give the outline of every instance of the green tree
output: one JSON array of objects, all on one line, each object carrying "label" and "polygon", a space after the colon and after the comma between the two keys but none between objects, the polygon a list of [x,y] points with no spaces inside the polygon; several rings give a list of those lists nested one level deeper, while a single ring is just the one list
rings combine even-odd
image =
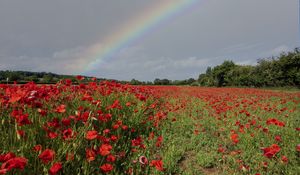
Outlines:
[{"label": "green tree", "polygon": [[214,78],[216,82],[216,85],[219,87],[228,85],[229,81],[228,83],[228,79],[227,77],[229,72],[236,66],[233,61],[229,61],[227,60],[222,63],[222,64],[217,66],[213,68],[212,73]]}]

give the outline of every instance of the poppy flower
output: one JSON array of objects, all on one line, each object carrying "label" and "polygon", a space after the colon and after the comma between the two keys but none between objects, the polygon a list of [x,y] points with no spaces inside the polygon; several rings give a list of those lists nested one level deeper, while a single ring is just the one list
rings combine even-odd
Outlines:
[{"label": "poppy flower", "polygon": [[100,165],[100,168],[104,173],[107,173],[113,170],[113,166],[111,164],[105,163],[107,164],[103,164],[101,167]]},{"label": "poppy flower", "polygon": [[22,157],[16,157],[12,158],[8,160],[1,165],[1,169],[7,169],[7,171],[11,171],[9,170],[16,168],[14,169],[19,169],[23,170],[24,168],[27,164],[28,160],[26,158]]},{"label": "poppy flower", "polygon": [[90,130],[92,131],[87,131],[85,139],[86,138],[88,140],[93,140],[97,138],[98,134],[98,132],[94,130]]},{"label": "poppy flower", "polygon": [[108,144],[102,144],[99,149],[99,151],[100,155],[104,156],[109,155],[112,148],[112,146]]},{"label": "poppy flower", "polygon": [[163,164],[162,160],[152,160],[150,164],[150,166],[155,166],[155,168],[159,171],[164,171]]},{"label": "poppy flower", "polygon": [[47,134],[50,139],[53,139],[57,137],[58,135],[58,134],[54,132],[48,131],[48,134]]},{"label": "poppy flower", "polygon": [[281,159],[283,163],[287,164],[288,162],[288,158],[286,156],[282,156]]},{"label": "poppy flower", "polygon": [[277,135],[276,134],[275,139],[276,141],[281,142],[282,141],[281,136]]},{"label": "poppy flower", "polygon": [[62,104],[63,105],[59,105],[56,109],[55,111],[58,113],[65,113],[66,111],[66,106]]},{"label": "poppy flower", "polygon": [[114,155],[108,155],[106,159],[106,161],[111,162],[115,162],[116,158]]},{"label": "poppy flower", "polygon": [[262,149],[264,152],[264,156],[270,158],[274,157],[281,149],[277,144],[273,144],[269,147],[263,148]]},{"label": "poppy flower", "polygon": [[33,151],[38,152],[42,149],[42,147],[39,143],[39,145],[35,145],[33,148]]},{"label": "poppy flower", "polygon": [[41,159],[44,164],[46,164],[54,160],[55,156],[55,152],[54,151],[50,149],[47,149],[43,151],[38,157]]},{"label": "poppy flower", "polygon": [[52,175],[56,175],[62,168],[62,164],[63,163],[57,162],[53,164],[49,170],[49,174]]},{"label": "poppy flower", "polygon": [[80,75],[78,75],[77,74],[76,79],[80,81],[84,79],[84,77]]},{"label": "poppy flower", "polygon": [[156,144],[155,143],[156,147],[160,147],[163,141],[163,137],[161,136],[160,135],[157,139]]},{"label": "poppy flower", "polygon": [[62,124],[65,126],[69,126],[71,124],[71,120],[68,118],[65,118],[61,119]]},{"label": "poppy flower", "polygon": [[28,118],[28,114],[20,114],[22,115],[18,115],[16,118],[16,122],[17,122],[19,126],[27,125],[32,123]]},{"label": "poppy flower", "polygon": [[114,142],[118,140],[118,137],[114,135],[113,134],[110,138],[112,142],[113,141]]},{"label": "poppy flower", "polygon": [[12,152],[8,152],[10,153],[0,155],[0,162],[3,162],[1,163],[8,161],[8,160],[13,158],[17,156],[13,153]]},{"label": "poppy flower", "polygon": [[88,162],[94,161],[96,157],[96,151],[93,149],[86,149],[86,158]]},{"label": "poppy flower", "polygon": [[148,164],[148,159],[144,156],[140,156],[139,159],[140,164],[144,165]]},{"label": "poppy flower", "polygon": [[73,138],[74,134],[72,129],[70,128],[69,128],[63,131],[63,139],[65,140],[69,140]]},{"label": "poppy flower", "polygon": [[238,138],[238,134],[234,133],[232,134],[231,135],[231,139],[234,144],[237,144],[239,142]]},{"label": "poppy flower", "polygon": [[300,151],[300,145],[299,143],[296,147],[296,149],[299,153]]},{"label": "poppy flower", "polygon": [[25,131],[21,130],[17,130],[17,135],[20,137],[24,137],[25,135]]}]

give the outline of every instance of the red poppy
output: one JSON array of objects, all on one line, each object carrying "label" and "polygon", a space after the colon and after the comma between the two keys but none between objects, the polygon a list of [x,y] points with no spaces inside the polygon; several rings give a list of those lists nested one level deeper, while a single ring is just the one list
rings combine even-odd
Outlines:
[{"label": "red poppy", "polygon": [[70,86],[72,84],[72,80],[68,79],[64,79],[66,80],[64,81],[67,86]]},{"label": "red poppy", "polygon": [[274,157],[276,153],[277,154],[280,150],[281,149],[277,144],[273,144],[269,147],[267,147],[262,149],[264,152],[264,156],[270,158]]},{"label": "red poppy", "polygon": [[115,162],[116,158],[114,155],[108,155],[106,159],[106,161],[111,162]]},{"label": "red poppy", "polygon": [[238,138],[238,134],[234,133],[232,134],[231,135],[231,139],[234,144],[237,144],[239,142]]},{"label": "red poppy", "polygon": [[62,124],[65,126],[69,126],[71,124],[71,120],[68,118],[65,118],[61,119]]},{"label": "red poppy", "polygon": [[99,149],[99,151],[100,155],[104,156],[109,155],[112,148],[112,146],[108,144],[102,144]]},{"label": "red poppy", "polygon": [[19,126],[27,125],[32,123],[28,118],[28,114],[22,114],[17,116],[16,117],[16,122],[17,122]]},{"label": "red poppy", "polygon": [[144,165],[148,164],[148,159],[144,156],[140,156],[139,159],[140,164]]},{"label": "red poppy", "polygon": [[88,149],[90,148],[86,149],[86,158],[88,162],[94,161],[96,157],[96,151],[93,149]]},{"label": "red poppy", "polygon": [[11,171],[9,170],[16,168],[14,169],[19,169],[23,170],[24,168],[27,164],[28,160],[26,158],[22,157],[16,157],[12,158],[8,160],[1,165],[1,169],[7,169],[7,171]]},{"label": "red poppy", "polygon": [[275,139],[276,141],[281,142],[282,141],[281,136],[277,135],[276,134]]},{"label": "red poppy", "polygon": [[299,153],[300,151],[300,145],[299,143],[296,147],[296,149]]},{"label": "red poppy", "polygon": [[77,74],[76,79],[80,81],[84,79],[84,77],[80,75],[78,75]]},{"label": "red poppy", "polygon": [[58,134],[54,132],[48,131],[48,137],[51,139],[53,139],[57,137],[58,135]]},{"label": "red poppy", "polygon": [[46,164],[54,160],[55,156],[55,152],[54,151],[50,149],[47,149],[43,151],[38,157],[41,159],[44,164]]},{"label": "red poppy", "polygon": [[62,164],[63,163],[57,162],[53,164],[49,170],[49,174],[52,175],[56,175],[62,168]]},{"label": "red poppy", "polygon": [[85,139],[86,138],[88,140],[93,140],[97,138],[98,134],[98,132],[94,130],[90,130],[92,131],[87,131]]},{"label": "red poppy", "polygon": [[150,164],[150,166],[155,166],[155,168],[159,171],[164,171],[163,164],[162,160],[152,160]]},{"label": "red poppy", "polygon": [[33,148],[34,151],[37,152],[41,150],[42,148],[43,147],[39,144],[40,145],[35,145]]},{"label": "red poppy", "polygon": [[113,134],[110,138],[112,142],[113,141],[114,142],[118,140],[118,137],[114,135]]},{"label": "red poppy", "polygon": [[74,134],[72,129],[70,128],[69,128],[63,131],[63,139],[65,140],[69,140],[73,138]]},{"label": "red poppy", "polygon": [[156,147],[160,147],[163,141],[163,137],[161,136],[160,135],[157,139],[156,143]]},{"label": "red poppy", "polygon": [[0,174],[5,174],[9,171],[7,169],[0,169]]},{"label": "red poppy", "polygon": [[281,159],[283,163],[287,164],[288,162],[288,158],[286,156],[282,156]]},{"label": "red poppy", "polygon": [[15,157],[16,157],[14,153],[10,152],[9,153],[0,155],[0,162],[6,162],[6,161]]},{"label": "red poppy", "polygon": [[111,164],[105,163],[107,164],[103,164],[101,167],[100,165],[100,168],[104,173],[107,173],[113,170],[113,166]]},{"label": "red poppy", "polygon": [[21,137],[24,137],[25,135],[25,131],[21,130],[17,130],[17,135]]},{"label": "red poppy", "polygon": [[66,111],[66,106],[62,104],[63,105],[59,105],[56,109],[55,111],[59,113],[65,113]]}]

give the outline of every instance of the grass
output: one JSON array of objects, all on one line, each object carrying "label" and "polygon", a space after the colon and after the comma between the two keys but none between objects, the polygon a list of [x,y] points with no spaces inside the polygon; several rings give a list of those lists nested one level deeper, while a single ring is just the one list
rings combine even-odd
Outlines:
[{"label": "grass", "polygon": [[[285,93],[278,96],[268,96],[266,93],[265,97],[255,94],[245,95],[241,95],[233,100],[229,100],[227,95],[219,94],[206,102],[202,99],[190,97],[184,109],[175,112],[169,115],[169,119],[176,118],[171,125],[166,126],[165,136],[165,147],[161,152],[166,168],[166,174],[272,174],[296,174],[300,171],[299,162],[299,152],[296,151],[296,146],[300,143],[299,132],[295,129],[300,126],[299,115],[299,94],[294,97],[288,95]],[[280,152],[276,154],[273,158],[266,158],[263,154],[262,148],[273,144],[278,144],[281,148]],[[275,118],[285,123],[284,128],[273,124],[267,125],[266,121],[271,118]],[[217,105],[232,107],[225,111],[217,114],[215,109]],[[234,144],[230,137],[233,131],[238,133],[238,143]],[[283,155],[289,158],[288,163],[281,161]],[[277,135],[281,136],[281,142],[274,139]],[[211,104],[217,97],[220,101]],[[291,100],[284,103],[279,103],[287,99]],[[264,105],[267,106],[273,109],[264,109]],[[244,112],[240,113],[243,109],[250,114],[248,115]],[[172,103],[176,104],[179,102],[173,99]],[[233,107],[237,103],[241,104],[237,107]],[[222,154],[220,151],[221,148],[225,150]],[[247,98],[248,102],[242,103]],[[229,91],[233,97],[234,93]],[[250,123],[255,120],[255,124]]]}]

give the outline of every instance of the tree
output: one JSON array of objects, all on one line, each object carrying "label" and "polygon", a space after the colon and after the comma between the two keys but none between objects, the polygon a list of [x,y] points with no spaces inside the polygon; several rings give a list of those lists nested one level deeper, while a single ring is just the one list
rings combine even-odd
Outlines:
[{"label": "tree", "polygon": [[215,67],[212,71],[213,76],[216,82],[216,85],[219,87],[228,85],[228,81],[226,76],[229,76],[227,75],[236,65],[231,61],[226,61],[228,60],[224,61],[221,65]]}]

